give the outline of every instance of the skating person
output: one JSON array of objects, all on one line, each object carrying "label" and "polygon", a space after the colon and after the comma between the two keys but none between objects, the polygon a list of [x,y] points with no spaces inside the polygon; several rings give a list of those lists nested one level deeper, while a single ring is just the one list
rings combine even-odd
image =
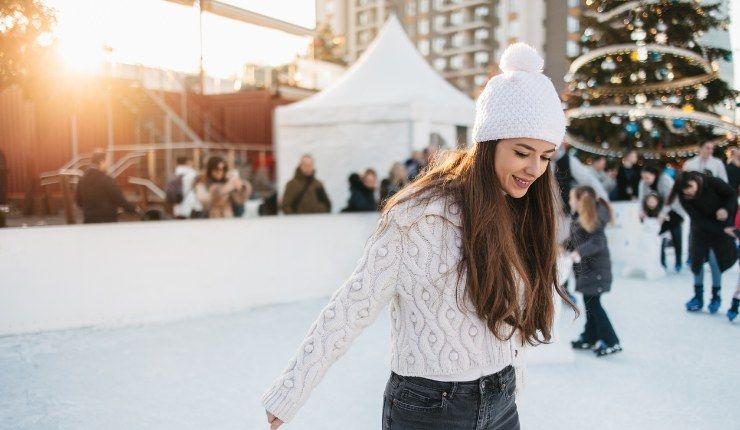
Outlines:
[{"label": "skating person", "polygon": [[[687,216],[684,210],[681,206],[678,200],[669,205],[667,201],[675,181],[666,173],[660,173],[656,167],[648,165],[644,167],[641,173],[641,179],[638,192],[639,200],[644,203],[649,193],[653,193],[657,194],[660,200],[660,211],[657,217],[661,227],[661,233],[667,231],[671,234],[671,239],[675,252],[675,262],[674,267],[676,272],[680,272],[682,268],[683,221]],[[666,268],[665,251],[665,242],[661,251],[661,265]],[[641,216],[642,220],[646,214],[644,207]]]},{"label": "skating person", "polygon": [[551,81],[542,74],[542,60],[532,47],[516,43],[504,52],[501,62],[502,73],[491,78],[477,102],[472,148],[453,151],[436,160],[421,176],[390,199],[355,271],[330,300],[282,374],[262,398],[272,430],[292,419],[331,365],[390,301],[391,322],[391,373],[384,395],[382,428],[444,430],[476,428],[519,429],[519,423],[514,388],[521,383],[524,345],[551,339],[556,285],[556,192],[549,161],[565,134],[565,120],[560,101]]},{"label": "skating person", "polygon": [[669,204],[678,198],[691,220],[690,253],[692,260],[691,268],[694,275],[694,297],[685,304],[688,311],[699,311],[704,307],[703,288],[703,266],[705,261],[709,261],[712,268],[712,296],[708,309],[710,313],[716,313],[720,307],[721,273],[731,267],[737,259],[735,243],[724,231],[725,227],[731,226],[737,205],[736,192],[723,180],[692,171],[684,171],[678,177],[669,197]]},{"label": "skating person", "polygon": [[569,200],[574,216],[571,228],[571,235],[565,248],[571,252],[576,280],[576,291],[583,294],[586,313],[586,322],[584,331],[578,339],[572,342],[573,349],[593,350],[597,356],[604,356],[623,351],[619,340],[605,310],[600,302],[601,294],[611,291],[612,275],[610,254],[604,229],[612,220],[611,208],[605,200],[597,197],[592,187],[581,186],[571,190]]}]

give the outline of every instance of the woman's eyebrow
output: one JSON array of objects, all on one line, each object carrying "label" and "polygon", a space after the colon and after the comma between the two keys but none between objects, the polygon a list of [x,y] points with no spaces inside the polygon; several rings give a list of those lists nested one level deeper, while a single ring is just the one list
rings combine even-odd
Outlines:
[{"label": "woman's eyebrow", "polygon": [[[516,145],[524,148],[534,152],[537,152],[534,148],[528,145],[521,143],[517,143]],[[543,152],[546,153],[550,153],[555,152],[555,148],[551,149]]]}]

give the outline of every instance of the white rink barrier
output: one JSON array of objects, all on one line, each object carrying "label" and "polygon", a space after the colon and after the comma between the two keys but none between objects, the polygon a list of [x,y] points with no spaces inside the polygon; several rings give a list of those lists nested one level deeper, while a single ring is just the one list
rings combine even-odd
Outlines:
[{"label": "white rink barrier", "polygon": [[0,229],[0,335],[91,326],[116,326],[238,311],[251,307],[326,296],[338,288],[351,273],[362,253],[364,243],[374,230],[378,219],[376,214],[342,214],[269,217],[252,219],[168,221],[28,228],[30,229]]},{"label": "white rink barrier", "polygon": [[[350,275],[362,253],[364,245],[377,223],[377,214],[342,214],[271,217],[230,220],[170,221],[66,226],[0,230],[0,335],[93,326],[117,326],[238,311],[252,307],[329,296]],[[619,224],[608,232],[614,260],[623,260],[628,246],[620,239],[627,239],[630,226],[626,218],[633,210],[628,203],[615,205]]]}]

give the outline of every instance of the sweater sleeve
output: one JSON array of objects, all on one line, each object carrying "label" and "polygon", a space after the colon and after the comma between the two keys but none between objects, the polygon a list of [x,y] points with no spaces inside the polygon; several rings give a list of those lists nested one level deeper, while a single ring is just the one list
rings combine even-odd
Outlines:
[{"label": "sweater sleeve", "polygon": [[395,221],[387,216],[382,218],[376,231],[367,242],[363,254],[351,276],[332,296],[327,306],[322,310],[285,370],[262,397],[262,402],[266,410],[285,422],[292,420],[300,407],[304,404],[331,365],[347,351],[351,343],[366,327],[370,325],[396,292],[396,288],[401,268],[403,242],[401,229]]}]

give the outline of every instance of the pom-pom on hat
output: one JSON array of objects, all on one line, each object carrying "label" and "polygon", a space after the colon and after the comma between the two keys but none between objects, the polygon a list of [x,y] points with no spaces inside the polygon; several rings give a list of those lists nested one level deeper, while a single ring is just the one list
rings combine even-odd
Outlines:
[{"label": "pom-pom on hat", "polygon": [[561,101],[550,79],[542,73],[544,62],[535,49],[524,43],[516,43],[511,45],[504,51],[499,64],[502,73],[491,78],[476,101],[476,114],[473,129],[473,138],[475,142],[481,142],[511,138],[529,138],[538,139],[553,143],[558,148],[562,142],[565,134],[566,121]]}]

